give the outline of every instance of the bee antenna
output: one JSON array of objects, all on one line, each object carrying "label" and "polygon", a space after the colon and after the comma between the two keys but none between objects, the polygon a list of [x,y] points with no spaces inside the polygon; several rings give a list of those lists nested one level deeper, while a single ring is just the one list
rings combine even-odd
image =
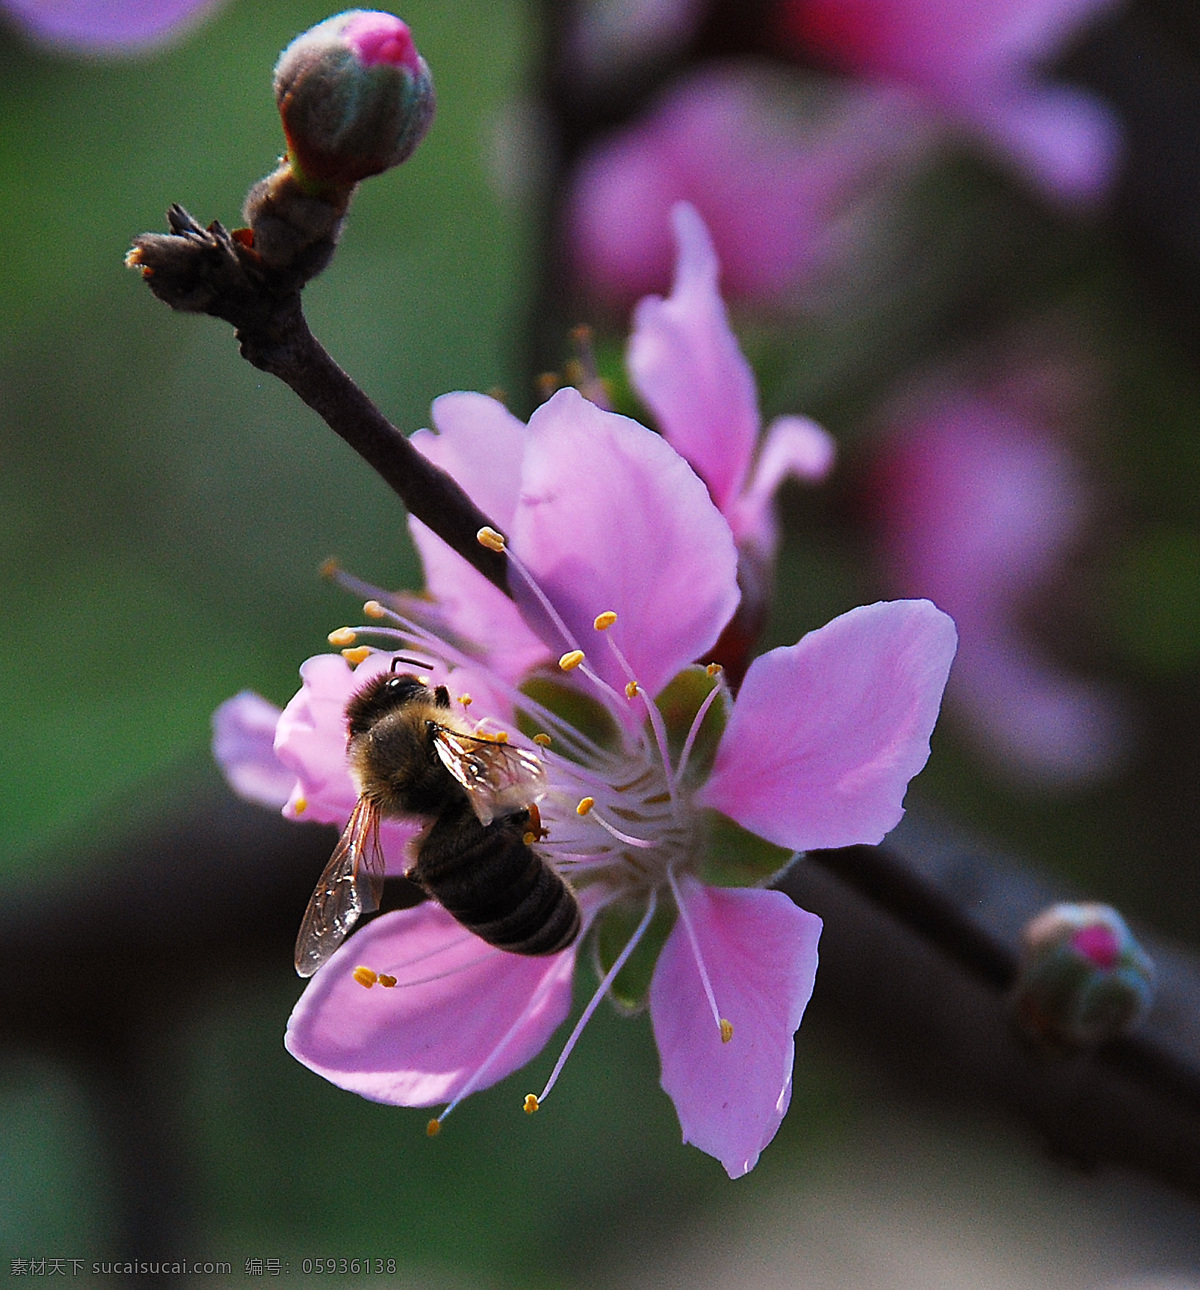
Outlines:
[{"label": "bee antenna", "polygon": [[389,671],[395,672],[397,664],[402,663],[419,668],[423,670],[431,670],[432,666],[421,661],[398,655],[393,657]]}]

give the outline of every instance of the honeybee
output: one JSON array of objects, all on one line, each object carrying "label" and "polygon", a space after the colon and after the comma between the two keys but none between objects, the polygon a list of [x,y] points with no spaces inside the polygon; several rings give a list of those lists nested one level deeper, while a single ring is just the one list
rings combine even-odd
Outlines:
[{"label": "honeybee", "polygon": [[541,761],[525,750],[472,731],[454,714],[446,687],[431,688],[412,674],[398,672],[394,670],[376,675],[349,700],[346,709],[349,765],[360,797],[307,906],[295,947],[295,967],[301,978],[313,975],[344,939],[362,914],[378,908],[386,869],[379,836],[381,819],[394,816],[421,817],[426,823],[411,845],[413,861],[406,875],[465,927],[496,948],[527,955],[554,954],[570,945],[581,929],[580,906],[568,883],[528,844],[543,835],[536,801],[545,790]]}]

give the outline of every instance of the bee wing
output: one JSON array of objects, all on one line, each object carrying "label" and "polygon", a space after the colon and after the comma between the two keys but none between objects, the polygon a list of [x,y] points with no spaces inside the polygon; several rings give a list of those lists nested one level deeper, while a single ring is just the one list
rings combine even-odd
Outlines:
[{"label": "bee wing", "polygon": [[448,771],[464,788],[481,823],[487,826],[497,816],[513,813],[528,807],[545,793],[545,773],[540,760],[527,750],[508,744],[439,727],[434,742],[437,753]]},{"label": "bee wing", "polygon": [[362,914],[378,908],[383,886],[385,867],[379,836],[380,813],[374,803],[365,797],[360,797],[308,903],[296,941],[294,961],[297,974],[305,978],[312,976],[340,945]]}]

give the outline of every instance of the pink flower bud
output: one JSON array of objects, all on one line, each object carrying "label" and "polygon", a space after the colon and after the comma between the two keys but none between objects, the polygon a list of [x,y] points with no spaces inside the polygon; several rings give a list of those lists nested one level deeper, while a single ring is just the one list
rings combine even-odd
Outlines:
[{"label": "pink flower bud", "polygon": [[301,182],[317,186],[350,185],[401,163],[411,154],[428,128],[434,109],[434,93],[429,68],[417,51],[406,23],[381,11],[351,10],[326,20],[298,37],[282,54],[275,70],[274,88],[288,143],[290,163]]},{"label": "pink flower bud", "polygon": [[1014,994],[1015,1014],[1021,1029],[1049,1053],[1070,1052],[1105,1041],[1131,1026],[1148,1008],[1153,992],[1154,969],[1150,960],[1137,943],[1119,913],[1105,904],[1061,904],[1051,907],[1028,924],[1024,932],[1021,962]]}]

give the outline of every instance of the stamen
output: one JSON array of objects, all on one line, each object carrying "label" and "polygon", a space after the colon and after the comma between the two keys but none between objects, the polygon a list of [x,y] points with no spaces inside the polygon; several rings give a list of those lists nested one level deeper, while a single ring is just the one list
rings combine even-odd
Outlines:
[{"label": "stamen", "polygon": [[532,1114],[540,1109],[540,1103],[538,1099],[534,1094],[530,1093],[525,1096],[523,1108],[527,1114]]},{"label": "stamen", "polygon": [[576,813],[582,817],[588,815],[591,811],[595,804],[595,798],[588,796],[581,799],[576,808]]},{"label": "stamen", "polygon": [[359,964],[353,971],[352,976],[354,980],[365,988],[369,989],[375,985],[379,979],[376,973],[368,967]]},{"label": "stamen", "polygon": [[352,628],[345,626],[329,632],[327,639],[329,644],[336,647],[353,646],[357,638],[357,634]]},{"label": "stamen", "polygon": [[[352,629],[360,635],[370,634],[428,654],[448,667],[477,667],[479,661],[387,602],[388,593],[335,568],[334,577],[339,585],[357,595],[373,595],[384,608],[384,616],[394,627],[359,625]],[[552,731],[566,749],[601,766],[619,762],[620,758],[501,677],[493,677],[497,692],[509,700],[513,706]],[[575,644],[561,620],[535,584],[535,592],[570,643]],[[508,556],[514,567],[530,581],[530,577],[509,550]]]},{"label": "stamen", "polygon": [[[677,771],[678,776],[682,781],[695,742],[707,714],[723,684],[723,680],[719,679],[717,683],[701,703],[690,727],[683,746],[679,760]],[[709,670],[708,675],[713,676],[718,674]]]},{"label": "stamen", "polygon": [[489,526],[483,526],[478,531],[476,537],[479,544],[497,553],[503,553],[506,549],[506,541],[503,535]]},{"label": "stamen", "polygon": [[617,614],[613,611],[606,611],[596,617],[594,621],[594,628],[598,631],[605,631],[613,625],[617,620]]},{"label": "stamen", "polygon": [[723,1043],[727,1043],[732,1038],[733,1030],[731,1023],[720,1015],[711,983],[700,950],[698,939],[689,914],[678,887],[673,869],[668,867],[667,873],[670,886],[693,953],[705,995]]},{"label": "stamen", "polygon": [[[599,1003],[608,991],[616,977],[640,942],[655,913],[657,904],[657,892],[651,889],[646,911],[629,940],[600,983],[568,1039],[543,1090],[534,1100],[538,1108],[543,1104],[559,1076],[569,1055]],[[529,1108],[529,1100],[527,1096],[525,1108]]]},{"label": "stamen", "polygon": [[307,799],[303,797],[298,797],[293,804],[293,810],[296,815],[304,814],[308,807]]},{"label": "stamen", "polygon": [[395,988],[397,984],[397,978],[388,974],[380,973],[378,976],[378,984],[386,988]]},{"label": "stamen", "polygon": [[649,840],[633,836],[619,829],[593,810],[590,817],[615,839],[629,846],[645,850],[655,849],[659,845],[658,841]]},{"label": "stamen", "polygon": [[706,668],[706,674],[710,677],[712,677],[723,671],[722,666],[718,663],[713,662],[708,664]]},{"label": "stamen", "polygon": [[599,375],[592,338],[592,329],[586,325],[579,325],[571,331],[571,338],[578,349],[578,358],[569,365],[572,382],[576,384],[582,395],[598,407],[607,410],[613,410],[606,383]]},{"label": "stamen", "polygon": [[466,693],[459,696],[458,699],[459,704],[466,708],[470,706],[473,701],[472,695]]},{"label": "stamen", "polygon": [[632,699],[638,695],[642,696],[661,759],[668,792],[674,804],[676,796],[676,787],[675,778],[670,759],[665,725],[656,703],[649,697],[637,681],[631,666],[612,636],[607,636],[606,640],[618,664],[629,679],[625,692],[628,699]]},{"label": "stamen", "polygon": [[427,1137],[435,1137],[441,1132],[441,1121],[437,1117],[428,1121],[426,1128]]},{"label": "stamen", "polygon": [[585,656],[582,650],[576,649],[562,655],[559,660],[559,668],[565,672],[573,670],[583,663]]},{"label": "stamen", "polygon": [[544,733],[538,733],[533,736],[533,742],[542,747],[548,747],[552,742],[551,735]]},{"label": "stamen", "polygon": [[[470,1095],[481,1083],[494,1063],[510,1044],[514,1037],[527,1023],[529,1017],[535,1015],[543,1005],[546,996],[555,983],[555,974],[551,972],[545,976],[524,1009],[480,1065],[475,1070],[452,1100],[432,1123],[437,1123],[439,1130],[441,1124],[463,1099]],[[427,1131],[431,1137],[438,1131],[427,1127]]]},{"label": "stamen", "polygon": [[341,654],[347,661],[356,666],[366,660],[372,652],[369,646],[358,646],[353,648],[341,650]]},{"label": "stamen", "polygon": [[335,557],[328,557],[319,567],[318,576],[326,580],[336,580],[342,573],[340,565],[338,561]]},{"label": "stamen", "polygon": [[368,617],[376,619],[381,619],[385,617],[387,612],[386,608],[376,599],[368,599],[363,606],[363,611]]}]

